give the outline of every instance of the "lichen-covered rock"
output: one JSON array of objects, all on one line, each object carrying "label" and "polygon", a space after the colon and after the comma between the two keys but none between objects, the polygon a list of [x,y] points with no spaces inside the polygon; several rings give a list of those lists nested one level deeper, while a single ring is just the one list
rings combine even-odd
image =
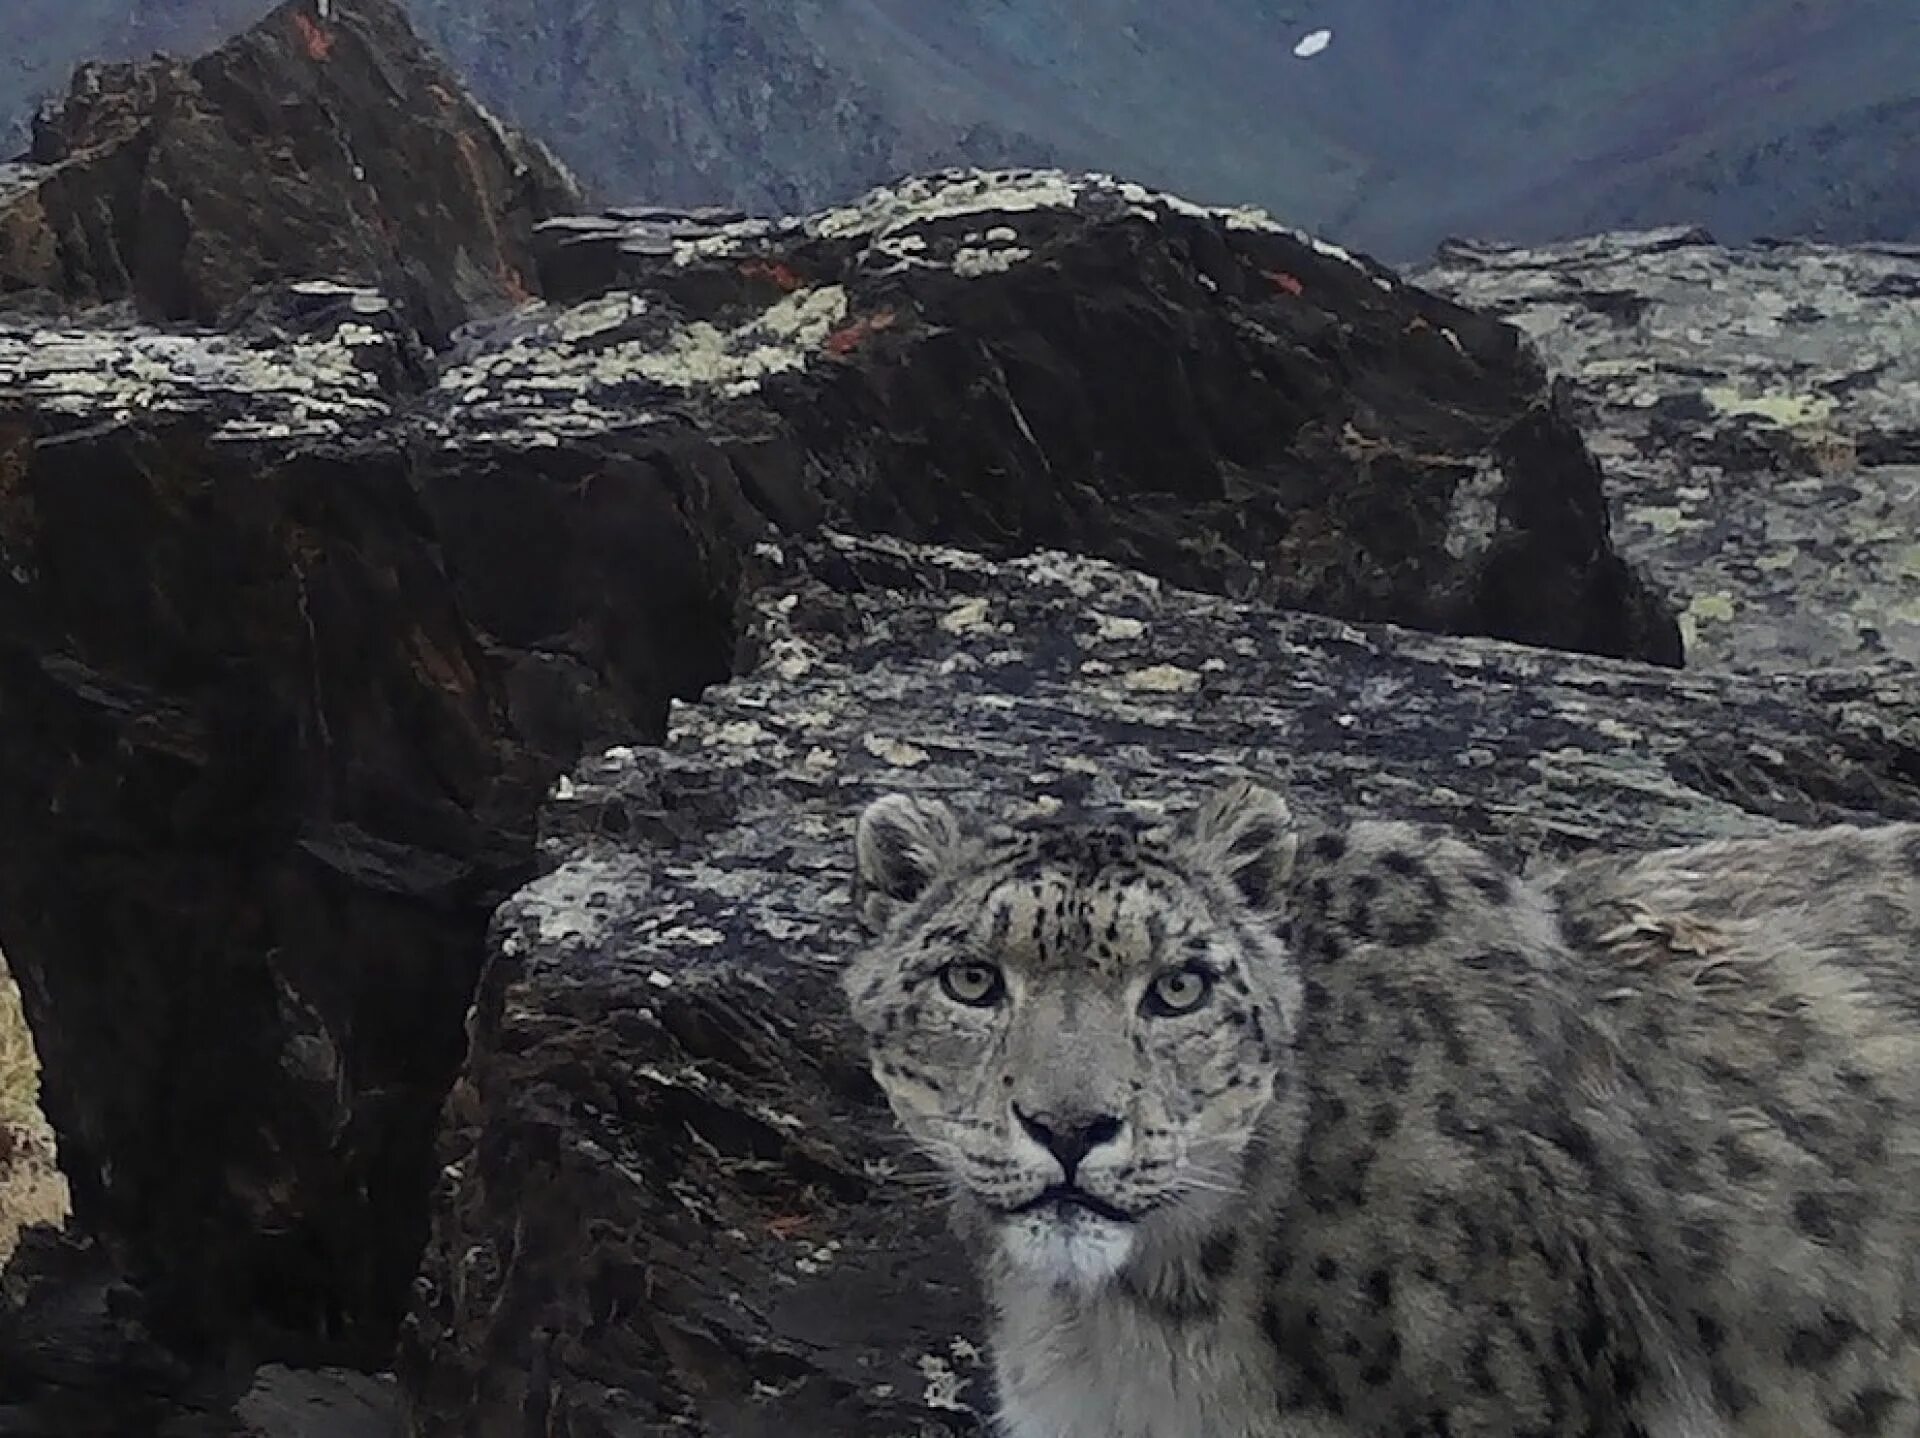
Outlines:
[{"label": "lichen-covered rock", "polygon": [[167,59],[80,67],[65,98],[37,118],[31,151],[0,180],[0,294],[26,291],[81,305],[131,299],[147,317],[212,321],[265,280],[321,278],[377,284],[405,308],[421,332],[441,337],[466,319],[524,301],[532,283],[531,233],[534,222],[579,206],[579,189],[543,146],[503,127],[417,37],[393,0],[287,0],[255,26],[195,62]]},{"label": "lichen-covered rock", "polygon": [[115,425],[152,431],[179,426],[216,445],[243,440],[310,442],[370,433],[390,423],[413,346],[403,318],[385,298],[372,290],[325,281],[300,281],[251,293],[245,319],[224,331],[149,326],[124,317],[80,321],[49,316],[27,320],[0,315],[0,412],[50,433]]},{"label": "lichen-covered rock", "polygon": [[1046,553],[1015,562],[833,535],[775,555],[748,629],[751,672],[676,711],[663,749],[615,749],[561,782],[543,824],[550,869],[497,914],[466,1067],[447,1108],[435,1221],[401,1362],[415,1433],[612,1435],[639,1431],[811,1438],[978,1433],[986,1387],[975,1298],[914,1160],[896,1141],[841,1012],[835,969],[857,936],[848,892],[852,816],[879,791],[908,788],[999,811],[1081,804],[1155,809],[1240,773],[1266,777],[1308,808],[1360,807],[1460,826],[1516,861],[1605,845],[1640,846],[1843,818],[1920,816],[1920,682],[1901,665],[1769,680],[1704,675],[1272,611],[1173,589],[1105,564]]},{"label": "lichen-covered rock", "polygon": [[1887,244],[1840,247],[1793,242],[1726,250],[1696,229],[1616,234],[1532,249],[1455,243],[1415,276],[1420,282],[1519,325],[1572,386],[1583,428],[1606,471],[1614,532],[1623,550],[1680,600],[1690,664],[1765,671],[1894,656],[1920,662],[1920,246]]},{"label": "lichen-covered rock", "polygon": [[549,433],[557,444],[688,415],[758,457],[744,485],[806,490],[847,526],[1005,554],[1044,544],[1108,558],[1184,584],[1321,612],[1672,662],[1679,643],[1664,606],[1612,552],[1598,474],[1533,361],[1508,330],[1399,281],[1389,271],[1250,210],[1211,210],[1110,177],[1024,171],[947,171],[879,189],[838,210],[778,221],[660,212],[555,221],[543,228],[542,283],[555,305],[497,326],[447,373],[447,426],[471,437]]}]

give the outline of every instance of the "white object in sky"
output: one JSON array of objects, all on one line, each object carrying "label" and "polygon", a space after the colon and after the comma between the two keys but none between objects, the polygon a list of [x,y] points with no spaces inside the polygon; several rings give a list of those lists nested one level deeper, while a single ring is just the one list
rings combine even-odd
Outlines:
[{"label": "white object in sky", "polygon": [[1294,56],[1301,58],[1310,58],[1325,50],[1331,42],[1333,32],[1329,29],[1323,28],[1312,31],[1299,40],[1293,48]]}]

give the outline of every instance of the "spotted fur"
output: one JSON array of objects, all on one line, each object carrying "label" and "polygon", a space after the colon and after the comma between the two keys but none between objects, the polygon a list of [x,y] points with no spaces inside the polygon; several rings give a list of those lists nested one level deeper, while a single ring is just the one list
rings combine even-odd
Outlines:
[{"label": "spotted fur", "polygon": [[858,901],[877,938],[846,969],[846,991],[897,1119],[950,1178],[957,1226],[977,1252],[990,1298],[1001,1430],[1011,1438],[1350,1438],[1366,1435],[1670,1438],[1916,1435],[1920,1421],[1920,825],[1831,830],[1596,861],[1525,883],[1459,840],[1394,822],[1303,827],[1273,793],[1240,784],[1169,832],[1099,824],[967,830],[942,804],[896,796],[875,803],[858,826]]}]

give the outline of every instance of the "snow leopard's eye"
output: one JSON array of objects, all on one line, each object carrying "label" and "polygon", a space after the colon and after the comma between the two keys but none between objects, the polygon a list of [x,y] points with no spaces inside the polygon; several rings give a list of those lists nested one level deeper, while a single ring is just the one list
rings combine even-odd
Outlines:
[{"label": "snow leopard's eye", "polygon": [[986,1007],[996,1003],[1004,990],[1004,980],[997,966],[980,961],[958,960],[945,965],[939,972],[939,979],[945,993],[957,1002],[969,1006]]},{"label": "snow leopard's eye", "polygon": [[1155,978],[1143,998],[1142,1009],[1148,1016],[1162,1017],[1177,1016],[1193,1012],[1206,1002],[1213,989],[1213,976],[1193,965],[1165,971]]}]

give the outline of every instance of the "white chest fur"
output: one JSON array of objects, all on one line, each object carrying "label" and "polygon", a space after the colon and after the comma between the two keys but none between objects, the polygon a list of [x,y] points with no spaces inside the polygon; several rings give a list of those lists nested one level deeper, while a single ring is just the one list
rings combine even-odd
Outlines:
[{"label": "white chest fur", "polygon": [[1178,1318],[1160,1314],[1115,1291],[1080,1296],[1013,1283],[999,1289],[993,1348],[1001,1396],[1000,1426],[1007,1438],[1266,1438],[1273,1433],[1272,1380],[1259,1363],[1260,1341],[1243,1318],[1200,1315]]}]

